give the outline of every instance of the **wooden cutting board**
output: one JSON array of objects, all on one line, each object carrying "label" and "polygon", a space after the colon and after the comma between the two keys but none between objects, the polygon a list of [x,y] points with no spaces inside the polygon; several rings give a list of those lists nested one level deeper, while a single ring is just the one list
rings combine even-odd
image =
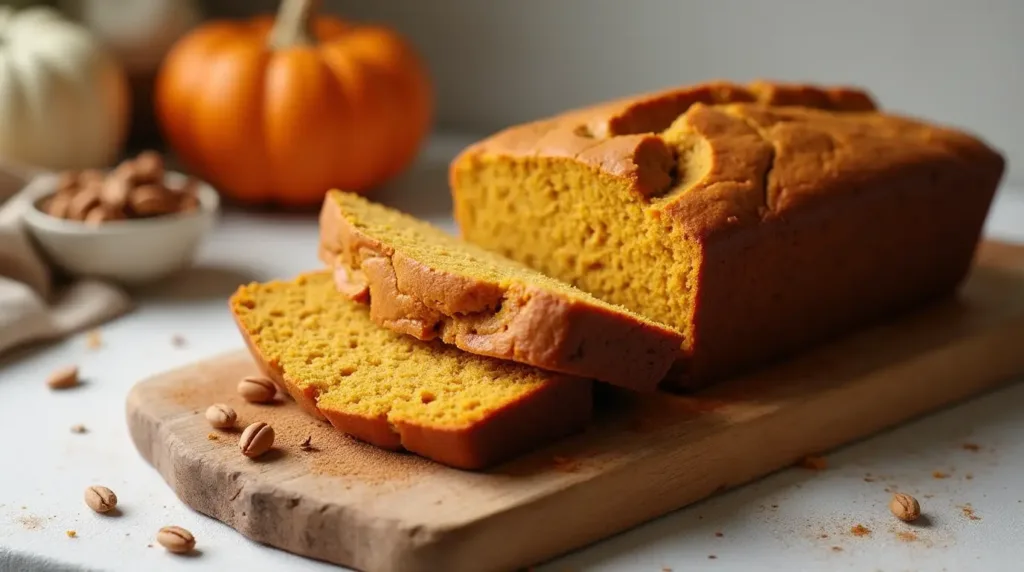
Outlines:
[{"label": "wooden cutting board", "polygon": [[[976,268],[959,297],[889,325],[874,328],[745,378],[732,380],[694,396],[636,396],[610,389],[591,429],[486,473],[459,472],[407,454],[384,452],[350,439],[303,415],[292,402],[261,406],[245,404],[234,393],[238,378],[257,371],[247,354],[240,351],[139,382],[127,400],[127,419],[136,446],[186,504],[231,526],[252,539],[306,556],[372,571],[472,571],[505,570],[532,564],[600,539],[794,463],[805,455],[823,452],[1001,384],[1024,371],[1024,247],[989,242],[981,249]],[[238,433],[211,430],[202,413],[213,402],[229,403],[239,412],[239,426],[261,419],[277,427],[276,448],[259,461],[248,460],[237,451]],[[310,436],[313,449],[299,447]]]}]

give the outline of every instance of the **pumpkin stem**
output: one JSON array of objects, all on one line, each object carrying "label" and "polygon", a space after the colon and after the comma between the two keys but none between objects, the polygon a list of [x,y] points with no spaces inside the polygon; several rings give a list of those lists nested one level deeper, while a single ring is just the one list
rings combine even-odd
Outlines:
[{"label": "pumpkin stem", "polygon": [[274,50],[279,50],[301,45],[313,45],[316,41],[312,28],[312,21],[317,10],[320,0],[281,0],[275,21],[269,36],[269,47]]}]

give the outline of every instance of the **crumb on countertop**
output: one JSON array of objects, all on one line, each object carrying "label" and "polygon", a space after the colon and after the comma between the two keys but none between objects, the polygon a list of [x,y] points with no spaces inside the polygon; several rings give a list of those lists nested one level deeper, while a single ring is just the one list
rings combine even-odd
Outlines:
[{"label": "crumb on countertop", "polygon": [[100,330],[96,329],[91,329],[86,334],[86,344],[87,348],[92,349],[96,349],[100,348],[103,344]]},{"label": "crumb on countertop", "polygon": [[75,530],[67,530],[65,534],[69,538],[76,538],[77,536],[77,531]]},{"label": "crumb on countertop", "polygon": [[977,516],[974,507],[969,503],[962,505],[958,506],[961,510],[964,516],[971,520],[981,520],[981,517]]},{"label": "crumb on countertop", "polygon": [[861,537],[866,536],[871,534],[871,530],[861,524],[857,524],[850,528],[850,532],[855,536]]},{"label": "crumb on countertop", "polygon": [[76,424],[72,425],[70,429],[72,433],[82,434],[87,432],[87,428],[82,424]]},{"label": "crumb on countertop", "polygon": [[933,478],[938,479],[945,479],[950,477],[950,474],[945,472],[936,470],[932,474]]},{"label": "crumb on countertop", "polygon": [[908,531],[900,531],[895,534],[896,538],[904,542],[913,542],[918,540],[918,536],[914,532]]},{"label": "crumb on countertop", "polygon": [[973,443],[965,443],[961,445],[964,450],[972,452],[976,452],[980,451],[981,447],[980,445]]},{"label": "crumb on countertop", "polygon": [[212,433],[208,433],[207,438],[208,440],[213,441],[218,440],[219,438],[217,434],[210,432]]}]

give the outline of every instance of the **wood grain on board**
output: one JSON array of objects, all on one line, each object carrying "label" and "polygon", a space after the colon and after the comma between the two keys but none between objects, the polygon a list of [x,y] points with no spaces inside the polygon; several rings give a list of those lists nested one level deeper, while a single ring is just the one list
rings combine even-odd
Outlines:
[{"label": "wood grain on board", "polygon": [[[346,437],[301,413],[291,401],[269,406],[243,403],[234,391],[238,378],[257,371],[249,356],[241,351],[173,371],[139,383],[127,399],[128,424],[136,446],[186,504],[231,526],[251,539],[303,555],[369,571],[472,571],[507,570],[543,561],[794,463],[805,455],[823,452],[994,387],[1024,372],[1024,247],[990,242],[983,246],[971,276],[957,297],[889,324],[866,330],[755,374],[731,380],[692,396],[636,395],[610,388],[601,395],[601,411],[589,430],[484,473],[452,470],[408,454],[384,452]],[[202,413],[213,402],[229,403],[239,412],[239,427],[261,419],[279,430],[274,451],[258,461],[244,458],[237,449],[238,433],[210,429]],[[312,448],[304,451],[299,444],[309,436]]]}]

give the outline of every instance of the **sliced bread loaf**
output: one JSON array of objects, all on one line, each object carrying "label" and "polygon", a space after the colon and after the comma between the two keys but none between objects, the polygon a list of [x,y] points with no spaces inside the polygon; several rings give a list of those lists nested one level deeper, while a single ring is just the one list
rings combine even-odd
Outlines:
[{"label": "sliced bread loaf", "polygon": [[405,449],[447,465],[465,469],[480,469],[578,430],[588,421],[591,411],[591,382],[513,363],[470,354],[438,342],[424,342],[386,330],[371,322],[368,309],[337,293],[329,272],[305,274],[290,282],[278,281],[241,286],[230,299],[230,307],[249,349],[263,371],[292,396],[304,410],[353,436],[386,449]]},{"label": "sliced bread loaf", "polygon": [[628,98],[505,129],[465,149],[452,164],[450,174],[456,220],[463,238],[684,332],[686,338],[678,365],[664,385],[700,386],[786,356],[951,293],[965,277],[1006,162],[998,150],[966,132],[877,110],[870,93],[854,89],[762,82],[746,85],[714,82]]},{"label": "sliced bread loaf", "polygon": [[654,390],[676,358],[683,340],[680,333],[598,299],[563,282],[548,277],[517,262],[465,242],[429,224],[350,193],[334,191],[327,195],[321,214],[321,257],[336,270],[337,287],[354,299],[369,302],[374,323],[424,340],[439,339],[472,353],[506,359],[572,375],[592,378],[637,390]]}]

